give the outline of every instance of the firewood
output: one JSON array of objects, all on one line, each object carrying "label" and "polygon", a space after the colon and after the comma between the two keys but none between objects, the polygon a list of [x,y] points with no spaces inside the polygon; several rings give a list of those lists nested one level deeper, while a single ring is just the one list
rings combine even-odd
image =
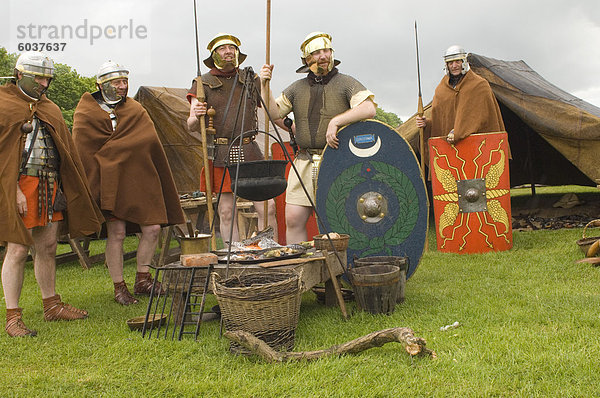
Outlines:
[{"label": "firewood", "polygon": [[242,346],[269,363],[278,362],[285,362],[293,360],[315,360],[330,355],[336,355],[355,354],[371,348],[380,347],[387,343],[394,342],[400,343],[411,357],[416,356],[429,356],[435,359],[437,354],[426,347],[426,341],[422,338],[414,336],[412,329],[404,327],[396,327],[377,331],[342,344],[333,346],[329,348],[315,351],[293,352],[282,352],[276,351],[269,346],[263,341],[252,334],[241,330],[224,332],[224,336],[230,340]]}]

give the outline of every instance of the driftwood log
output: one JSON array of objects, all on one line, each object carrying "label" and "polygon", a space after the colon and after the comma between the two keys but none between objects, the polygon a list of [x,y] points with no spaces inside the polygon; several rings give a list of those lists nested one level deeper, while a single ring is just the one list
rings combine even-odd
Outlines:
[{"label": "driftwood log", "polygon": [[424,356],[436,357],[436,353],[426,347],[426,342],[423,338],[415,337],[412,329],[404,327],[396,327],[377,331],[342,344],[333,346],[327,349],[314,351],[294,352],[282,352],[276,351],[269,346],[263,341],[250,333],[242,331],[228,331],[224,333],[225,337],[249,350],[254,354],[259,356],[266,361],[270,363],[277,362],[284,362],[294,360],[313,360],[330,355],[334,355],[355,354],[371,348],[380,347],[387,343],[392,342],[400,343],[411,357],[419,355]]}]

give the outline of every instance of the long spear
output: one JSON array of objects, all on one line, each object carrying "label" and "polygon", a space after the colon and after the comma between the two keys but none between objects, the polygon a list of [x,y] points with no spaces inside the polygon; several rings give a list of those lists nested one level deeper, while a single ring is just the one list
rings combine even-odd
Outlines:
[{"label": "long spear", "polygon": [[[423,107],[422,97],[420,76],[419,53],[418,37],[417,28],[417,23],[415,19],[415,30],[416,52],[417,69],[418,79],[418,111],[417,113],[419,117],[423,117],[424,112]],[[425,160],[424,145],[425,147],[424,138],[424,127],[419,127],[420,165],[423,176],[425,177]]]},{"label": "long spear", "polygon": [[[419,53],[418,37],[417,28],[417,23],[415,19],[415,31],[416,53],[417,66],[418,82],[418,109],[417,113],[419,117],[423,117],[424,112],[423,107],[422,97],[420,76]],[[424,182],[426,177],[425,172],[425,155],[424,128],[420,126],[419,131],[420,160],[420,166]],[[427,235],[428,227],[425,235],[425,239],[424,250],[427,251],[428,249],[428,240]]]},{"label": "long spear", "polygon": [[[266,7],[266,59],[265,63],[270,66],[270,24],[271,4],[271,0],[267,0]],[[269,141],[269,117],[268,112],[270,101],[269,95],[265,100],[266,108],[264,109],[265,119],[265,133],[264,150],[265,158],[269,159],[270,154]],[[263,229],[266,229],[269,225],[268,221],[269,219],[268,200],[264,202],[264,211]],[[268,80],[266,83],[267,92],[269,92],[269,87],[270,83]]]},{"label": "long spear", "polygon": [[[202,149],[206,191],[206,199],[211,235],[211,241],[212,249],[216,251],[216,240],[214,228],[214,214],[212,198],[212,189],[211,172],[208,156],[208,143],[204,116],[199,118],[201,137],[203,142]],[[201,77],[199,44],[197,11],[196,6],[196,0],[193,0],[195,33],[196,54],[197,58],[197,73],[196,84],[197,86],[196,97],[199,102],[205,102],[205,95]]]}]

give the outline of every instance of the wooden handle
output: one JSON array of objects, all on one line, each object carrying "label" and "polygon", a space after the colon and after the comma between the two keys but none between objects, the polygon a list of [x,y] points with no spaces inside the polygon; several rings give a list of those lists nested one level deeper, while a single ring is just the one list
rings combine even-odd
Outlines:
[{"label": "wooden handle", "polygon": [[588,227],[595,227],[599,225],[600,225],[600,219],[595,219],[593,220],[592,220],[586,224],[583,230],[582,237],[584,239],[586,239],[586,231]]}]

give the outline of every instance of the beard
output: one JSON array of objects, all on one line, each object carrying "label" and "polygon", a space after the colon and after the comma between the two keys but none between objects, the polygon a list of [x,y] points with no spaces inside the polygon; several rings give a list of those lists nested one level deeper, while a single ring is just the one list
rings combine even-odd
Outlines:
[{"label": "beard", "polygon": [[333,67],[334,63],[333,61],[333,57],[330,58],[328,63],[324,67],[323,64],[322,64],[317,63],[311,56],[310,59],[307,59],[307,64],[309,68],[314,74],[319,75],[325,75],[331,71]]}]

